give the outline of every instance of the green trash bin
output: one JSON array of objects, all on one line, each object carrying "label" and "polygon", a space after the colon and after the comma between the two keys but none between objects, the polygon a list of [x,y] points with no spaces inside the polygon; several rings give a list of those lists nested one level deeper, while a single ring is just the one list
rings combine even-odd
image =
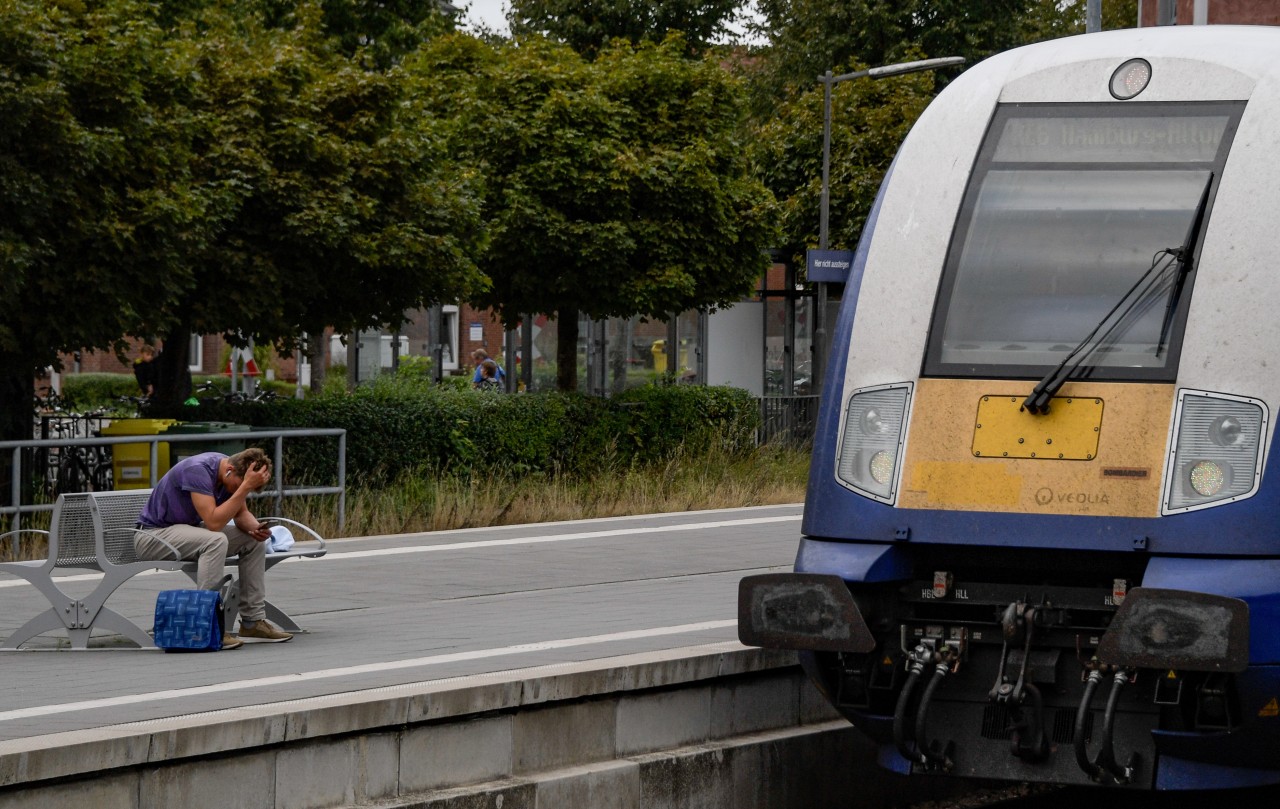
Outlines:
[{"label": "green trash bin", "polygon": [[[150,443],[112,445],[113,471],[113,485],[116,490],[145,489],[150,487]],[[156,435],[164,432],[166,428],[176,423],[174,419],[133,418],[113,420],[99,431],[100,436]],[[157,481],[170,467],[169,444],[159,443],[157,449]]]},{"label": "green trash bin", "polygon": [[[247,446],[244,439],[225,439],[194,442],[185,442],[170,444],[171,463],[175,465],[184,458],[207,452],[218,452],[229,456],[244,450]],[[178,434],[196,434],[209,435],[230,432],[247,432],[251,430],[251,426],[230,422],[210,421],[198,422],[183,422],[172,425],[164,432],[169,435]]]}]

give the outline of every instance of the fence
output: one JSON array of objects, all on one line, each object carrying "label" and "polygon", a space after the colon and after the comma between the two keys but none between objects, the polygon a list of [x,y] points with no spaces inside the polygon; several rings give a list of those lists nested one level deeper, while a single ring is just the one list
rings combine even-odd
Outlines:
[{"label": "fence", "polygon": [[[147,444],[150,458],[148,467],[149,485],[154,488],[157,478],[160,444],[205,443],[220,443],[228,441],[259,443],[269,440],[274,442],[274,489],[253,495],[258,498],[274,498],[276,509],[280,508],[284,497],[327,494],[338,494],[338,527],[345,525],[346,430],[339,428],[315,428],[311,429],[260,429],[212,433],[135,435],[91,438],[43,439],[0,442],[0,458],[6,450],[10,456],[9,495],[8,503],[0,507],[0,516],[13,515],[12,531],[21,528],[22,515],[53,510],[53,503],[23,503],[24,482],[31,472],[45,473],[44,459],[49,451],[84,448],[93,453],[101,453],[101,448],[127,444]],[[314,486],[286,487],[283,460],[283,442],[285,438],[326,437],[337,437],[337,484],[332,486]]]},{"label": "fence", "polygon": [[772,442],[783,443],[792,446],[808,446],[812,444],[817,420],[819,395],[806,395],[802,396],[787,396],[761,397],[760,402],[760,424],[757,441],[761,444]]}]

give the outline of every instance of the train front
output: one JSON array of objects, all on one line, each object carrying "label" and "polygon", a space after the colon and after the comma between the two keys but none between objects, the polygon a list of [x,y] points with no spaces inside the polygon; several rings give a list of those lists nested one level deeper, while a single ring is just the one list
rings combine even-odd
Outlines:
[{"label": "train front", "polygon": [[1280,50],[1278,29],[1214,27],[1139,29],[1077,37],[1010,51],[971,68],[934,100],[900,150],[858,247],[835,328],[795,572],[745,578],[740,589],[740,634],[747,644],[795,649],[819,689],[853,724],[881,744],[881,765],[903,772],[1148,789],[1207,789],[1280,782],[1280,483],[1270,414],[1280,401],[1280,342],[1274,310],[1280,295]]}]

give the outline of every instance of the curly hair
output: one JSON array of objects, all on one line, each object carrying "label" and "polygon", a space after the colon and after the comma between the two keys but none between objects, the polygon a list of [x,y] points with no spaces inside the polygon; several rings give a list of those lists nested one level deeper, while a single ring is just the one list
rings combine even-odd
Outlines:
[{"label": "curly hair", "polygon": [[235,454],[228,458],[231,470],[239,477],[243,477],[250,468],[256,465],[265,464],[268,472],[272,472],[272,461],[265,451],[259,448],[250,448]]}]

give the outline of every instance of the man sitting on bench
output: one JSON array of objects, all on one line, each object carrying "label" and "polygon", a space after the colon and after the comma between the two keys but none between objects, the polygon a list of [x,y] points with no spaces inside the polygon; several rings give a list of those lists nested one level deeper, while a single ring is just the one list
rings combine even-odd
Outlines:
[{"label": "man sitting on bench", "polygon": [[146,531],[135,534],[134,543],[138,559],[173,559],[173,550],[155,538],[164,539],[185,560],[198,559],[197,588],[219,590],[227,556],[238,555],[240,598],[240,637],[224,634],[222,649],[236,649],[245,642],[285,642],[293,637],[265,621],[265,557],[269,528],[260,524],[247,505],[247,494],[261,490],[271,478],[271,462],[264,451],[255,447],[229,457],[212,451],[179,460],[157,483],[135,526]]}]

